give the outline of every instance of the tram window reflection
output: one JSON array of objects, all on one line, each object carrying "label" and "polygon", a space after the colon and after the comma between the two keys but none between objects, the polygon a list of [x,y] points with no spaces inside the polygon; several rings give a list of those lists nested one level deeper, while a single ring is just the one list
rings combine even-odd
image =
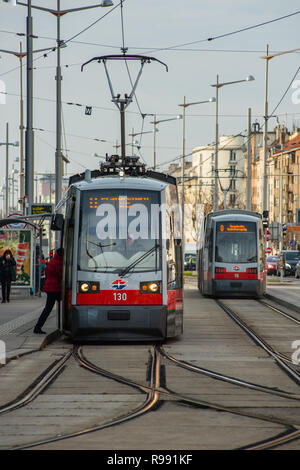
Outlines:
[{"label": "tram window reflection", "polygon": [[[117,272],[138,261],[131,271],[140,272],[151,271],[159,269],[161,265],[161,254],[160,223],[151,214],[151,205],[160,203],[159,194],[153,191],[139,191],[138,196],[135,190],[123,190],[121,195],[118,190],[111,189],[106,191],[100,190],[87,192],[82,199],[81,205],[80,236],[79,241],[78,266],[79,270],[86,270],[102,272]],[[154,223],[158,230],[152,227]],[[123,211],[128,212],[125,217]]]}]

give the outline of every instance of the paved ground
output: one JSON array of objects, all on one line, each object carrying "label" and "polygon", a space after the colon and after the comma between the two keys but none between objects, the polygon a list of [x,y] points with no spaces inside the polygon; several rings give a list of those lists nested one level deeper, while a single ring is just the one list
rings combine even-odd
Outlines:
[{"label": "paved ground", "polygon": [[[22,354],[38,349],[42,346],[46,339],[45,335],[37,335],[33,334],[33,328],[45,304],[46,299],[46,295],[42,293],[42,296],[12,296],[10,302],[4,304],[0,303],[0,339],[3,352],[3,346],[5,349],[6,360],[16,356]],[[56,309],[53,310],[45,325],[44,329],[49,335],[56,330]]]},{"label": "paved ground", "polygon": [[[195,407],[179,402],[172,396],[161,393],[159,405],[156,409],[138,418],[122,424],[72,438],[35,447],[39,449],[113,449],[117,451],[128,449],[181,449],[204,450],[233,449],[281,434],[286,428],[279,420],[295,423],[299,426],[299,400],[282,398],[275,393],[257,392],[248,387],[242,387],[183,369],[163,360],[167,389],[204,405],[200,407]],[[0,417],[0,446],[4,449],[22,443],[33,442],[53,436],[100,425],[137,408],[145,400],[145,396],[136,389],[82,369],[72,356],[64,370],[52,384],[29,405]],[[185,328],[182,337],[167,342],[164,349],[172,356],[200,367],[265,386],[275,391],[279,389],[292,394],[299,395],[299,387],[275,363],[263,349],[259,348],[210,298],[202,298],[195,286],[187,283],[185,291]],[[20,360],[9,362],[6,367],[0,369],[0,390],[1,404],[6,403],[23,390],[45,369],[69,349],[70,344],[62,338],[37,353],[26,355]],[[147,366],[153,345],[98,345],[83,347],[86,357],[99,367],[143,384],[147,384]],[[244,316],[251,316],[255,328],[277,327],[277,317],[257,308],[247,307],[248,303],[240,301]],[[20,326],[19,337],[41,341],[31,334],[33,324]],[[214,409],[213,404],[219,407],[229,407],[236,411],[265,417],[260,419]],[[287,450],[299,449],[299,440],[280,447]],[[43,303],[43,299],[31,299],[33,312]],[[49,332],[55,328],[55,319],[53,318],[44,326]],[[283,331],[279,328],[278,335]]]}]

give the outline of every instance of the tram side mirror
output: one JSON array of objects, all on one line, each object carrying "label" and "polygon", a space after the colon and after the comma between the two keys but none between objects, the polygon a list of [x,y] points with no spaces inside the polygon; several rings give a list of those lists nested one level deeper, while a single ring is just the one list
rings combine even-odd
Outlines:
[{"label": "tram side mirror", "polygon": [[51,230],[57,231],[61,231],[63,229],[63,225],[64,219],[62,214],[55,214],[52,216],[51,223]]}]

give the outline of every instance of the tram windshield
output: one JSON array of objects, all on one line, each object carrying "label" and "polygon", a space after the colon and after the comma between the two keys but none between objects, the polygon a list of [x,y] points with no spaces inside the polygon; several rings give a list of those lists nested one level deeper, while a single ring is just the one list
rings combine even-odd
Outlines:
[{"label": "tram windshield", "polygon": [[253,222],[239,222],[234,221],[230,222],[217,222],[216,227],[216,235],[215,262],[234,263],[248,263],[257,262],[257,245],[256,224]]},{"label": "tram windshield", "polygon": [[87,271],[100,272],[111,272],[118,273],[155,271],[160,269],[161,265],[159,203],[160,205],[160,194],[155,191],[150,191],[127,189],[123,190],[117,189],[85,191],[82,195],[80,217],[79,246],[78,269]]}]

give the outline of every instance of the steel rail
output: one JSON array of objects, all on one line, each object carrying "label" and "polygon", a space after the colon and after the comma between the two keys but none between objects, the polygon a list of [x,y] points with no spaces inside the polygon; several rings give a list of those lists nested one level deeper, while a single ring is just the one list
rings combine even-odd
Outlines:
[{"label": "steel rail", "polygon": [[[75,359],[81,366],[95,373],[124,384],[140,389],[142,392],[147,393],[147,397],[144,403],[140,407],[125,415],[98,426],[94,426],[83,430],[67,434],[57,436],[44,440],[10,448],[12,450],[21,450],[36,447],[70,438],[74,438],[89,433],[98,431],[127,421],[140,416],[151,410],[159,401],[159,394],[166,395],[176,399],[179,402],[192,406],[212,409],[218,411],[222,411],[245,417],[261,420],[288,427],[287,431],[281,434],[285,436],[289,436],[291,438],[285,437],[285,442],[296,439],[300,432],[299,427],[288,421],[272,417],[264,416],[242,411],[224,406],[200,400],[196,400],[176,393],[160,385],[160,370],[161,366],[159,356],[161,354],[160,349],[157,345],[154,349],[153,360],[151,364],[151,374],[149,387],[137,383],[131,380],[105,370],[93,364],[82,355],[82,348],[75,347],[72,352]],[[278,435],[274,438],[270,438],[270,442],[277,441]],[[264,443],[265,447],[268,444]]]},{"label": "steel rail", "polygon": [[289,399],[300,400],[300,395],[289,392],[284,391],[277,388],[273,388],[257,384],[232,377],[206,369],[184,361],[177,359],[173,356],[169,355],[163,348],[159,347],[158,350],[161,355],[171,362],[178,366],[190,371],[208,376],[218,380],[224,381],[230,383],[234,385],[240,386],[252,389],[260,392],[267,393]]},{"label": "steel rail", "polygon": [[287,362],[292,364],[292,361],[287,357],[275,350],[267,343],[244,322],[240,318],[231,308],[223,304],[219,299],[215,299],[215,301],[219,307],[223,309],[247,334],[258,344],[282,367],[284,371],[298,383],[300,382],[300,374],[288,365]]},{"label": "steel rail", "polygon": [[[243,411],[216,404],[203,401],[194,400],[178,394],[168,389],[167,390],[168,394],[170,394],[182,403],[198,407],[204,407],[218,411],[222,411],[241,416],[273,423],[285,426],[287,429],[281,433],[257,443],[247,445],[236,449],[237,450],[259,450],[270,449],[298,439],[300,436],[300,426],[280,418],[266,416]],[[219,374],[211,373],[205,369],[199,368],[183,361],[179,361],[165,352],[163,348],[159,347],[158,352],[165,358],[179,366],[189,370],[202,373],[203,370],[204,373],[209,372],[209,375],[219,379]],[[286,392],[279,392],[279,396],[290,398]],[[268,390],[260,390],[269,393],[273,393]],[[229,377],[229,381],[231,381],[232,377]]]},{"label": "steel rail", "polygon": [[0,406],[0,415],[13,411],[17,409],[26,405],[32,401],[43,392],[43,391],[55,378],[63,369],[66,363],[72,355],[72,350],[70,350],[63,358],[57,361],[51,366],[47,368],[31,386],[24,391],[21,397],[17,398],[11,402],[4,405]]},{"label": "steel rail", "polygon": [[289,443],[299,438],[300,436],[300,430],[298,429],[292,429],[278,435],[272,438],[259,442],[242,447],[235,450],[265,450],[274,448],[284,444]]},{"label": "steel rail", "polygon": [[257,302],[273,310],[283,316],[285,316],[285,317],[299,325],[300,325],[300,320],[299,320],[292,315],[289,314],[285,312],[277,307],[275,307],[263,300],[258,299]]},{"label": "steel rail", "polygon": [[75,347],[73,351],[73,355],[76,361],[83,367],[90,371],[124,384],[138,388],[147,395],[146,399],[143,404],[138,407],[134,410],[118,418],[113,419],[103,424],[66,434],[61,434],[54,437],[11,448],[11,450],[19,450],[31,448],[63,440],[77,437],[85,435],[89,433],[99,431],[112,426],[118,425],[140,416],[148,412],[158,403],[159,397],[159,393],[157,389],[159,388],[159,380],[160,362],[159,357],[154,349],[154,357],[151,368],[150,387],[141,386],[134,382],[125,378],[105,370],[94,365],[83,356],[81,347]]}]

